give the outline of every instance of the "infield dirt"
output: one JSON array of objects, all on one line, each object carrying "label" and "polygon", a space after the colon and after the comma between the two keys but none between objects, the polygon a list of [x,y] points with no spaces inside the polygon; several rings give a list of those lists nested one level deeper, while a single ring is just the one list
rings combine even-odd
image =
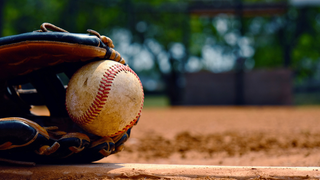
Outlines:
[{"label": "infield dirt", "polygon": [[[0,178],[11,179],[114,179],[172,179],[188,179],[192,177],[198,179],[252,179],[318,179],[320,175],[319,171],[320,159],[320,106],[298,107],[290,106],[274,107],[182,107],[160,108],[147,108],[143,109],[141,118],[137,126],[133,128],[131,137],[125,144],[125,150],[91,164],[79,165],[38,165],[32,167],[1,166]],[[39,114],[44,114],[42,109],[34,109]],[[212,166],[196,166],[198,165],[214,165]],[[167,164],[176,164],[171,166]]]},{"label": "infield dirt", "polygon": [[239,166],[320,166],[320,107],[316,106],[302,107],[263,107],[258,107],[190,107],[150,108],[143,109],[141,118],[137,126],[133,128],[131,138],[126,142],[124,151],[101,160],[97,162],[120,163],[136,163],[171,164],[214,165]]}]

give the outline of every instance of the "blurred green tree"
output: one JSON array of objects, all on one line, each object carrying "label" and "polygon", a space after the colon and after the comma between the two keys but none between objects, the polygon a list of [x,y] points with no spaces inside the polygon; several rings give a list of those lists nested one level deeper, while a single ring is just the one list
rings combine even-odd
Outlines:
[{"label": "blurred green tree", "polygon": [[[237,57],[245,58],[244,65],[245,70],[257,68],[270,68],[287,67],[294,70],[296,83],[298,85],[311,79],[320,80],[319,46],[320,16],[320,7],[305,6],[299,7],[289,5],[291,1],[279,0],[214,0],[210,1],[190,0],[185,1],[179,0],[97,0],[93,1],[87,0],[49,0],[45,1],[37,0],[19,0],[13,1],[1,0],[1,10],[2,14],[0,24],[2,37],[37,30],[42,22],[50,22],[71,32],[78,32],[83,33],[89,28],[111,37],[114,41],[117,50],[123,55],[130,65],[141,77],[146,88],[146,92],[161,92],[165,91],[171,96],[172,104],[179,104],[179,93],[183,88],[183,72],[210,71],[216,73],[234,70]],[[285,9],[282,13],[259,14],[247,16],[247,14],[239,10],[239,8],[262,6],[270,4],[286,4]],[[200,5],[207,8],[212,7],[216,8],[229,7],[234,13],[199,14],[192,10]]]}]

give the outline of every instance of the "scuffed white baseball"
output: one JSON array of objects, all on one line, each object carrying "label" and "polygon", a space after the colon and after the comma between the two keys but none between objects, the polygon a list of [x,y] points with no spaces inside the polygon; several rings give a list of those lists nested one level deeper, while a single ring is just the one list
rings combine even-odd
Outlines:
[{"label": "scuffed white baseball", "polygon": [[105,136],[112,137],[120,134],[132,127],[140,116],[143,105],[144,99],[143,87],[139,78],[133,70],[129,67],[117,62],[109,60],[103,60],[101,61],[93,62],[86,65],[79,69],[71,78],[68,85],[66,95],[66,107],[71,119],[86,131],[99,136]]}]

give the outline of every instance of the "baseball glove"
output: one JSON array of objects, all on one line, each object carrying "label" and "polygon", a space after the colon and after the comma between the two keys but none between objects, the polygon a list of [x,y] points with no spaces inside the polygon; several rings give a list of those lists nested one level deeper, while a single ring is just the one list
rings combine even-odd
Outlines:
[{"label": "baseball glove", "polygon": [[[0,161],[10,163],[30,165],[37,163],[86,163],[95,161],[118,152],[122,150],[125,142],[130,136],[131,128],[124,133],[115,137],[101,137],[88,133],[72,122],[65,108],[65,96],[66,90],[65,86],[58,76],[63,74],[70,79],[74,72],[81,67],[86,64],[93,61],[107,59],[117,61],[123,64],[127,63],[115,49],[111,39],[92,30],[88,30],[89,34],[82,34],[70,33],[60,28],[48,23],[43,23],[40,30],[32,32],[0,38],[0,157]],[[33,114],[30,110],[33,105],[46,105],[50,113],[50,116],[38,116]]]}]

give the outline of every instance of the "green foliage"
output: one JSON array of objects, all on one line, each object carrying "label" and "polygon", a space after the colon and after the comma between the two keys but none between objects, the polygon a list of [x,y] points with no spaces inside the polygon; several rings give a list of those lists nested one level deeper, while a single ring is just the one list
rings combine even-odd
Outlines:
[{"label": "green foliage", "polygon": [[296,70],[299,75],[297,80],[300,82],[305,78],[311,78],[318,69],[319,60],[320,56],[320,52],[317,50],[320,48],[318,44],[319,36],[317,37],[312,36],[309,34],[304,33],[301,36],[298,40],[297,44],[293,51],[293,62],[292,67]]},{"label": "green foliage", "polygon": [[284,3],[288,1],[284,0],[243,0],[244,3],[258,3],[269,2],[267,3],[274,2],[284,2]]},{"label": "green foliage", "polygon": [[[222,49],[222,55],[239,54],[242,45],[240,40],[244,37],[250,40],[246,47],[253,48],[253,53],[244,58],[254,59],[254,68],[271,68],[284,66],[284,47],[289,47],[291,62],[290,66],[296,73],[297,79],[301,80],[315,76],[318,71],[320,52],[320,7],[297,8],[289,7],[286,13],[278,15],[251,17],[246,17],[241,20],[237,17],[224,14],[216,16],[201,16],[193,14],[188,14],[188,7],[192,5],[195,1],[169,0],[164,1],[158,0],[98,0],[94,1],[86,0],[48,0],[44,1],[38,0],[18,0],[12,1],[6,0],[3,7],[2,36],[14,35],[39,29],[40,24],[44,22],[50,22],[71,32],[78,32],[85,33],[88,28],[96,30],[102,34],[109,35],[115,30],[126,29],[131,33],[130,43],[137,43],[141,48],[146,47],[151,53],[146,41],[152,39],[161,45],[161,50],[168,54],[173,43],[181,43],[187,51],[183,61],[188,62],[188,56],[195,56],[203,61],[203,46],[210,47],[214,49]],[[163,74],[157,59],[158,53],[151,52],[155,64],[151,69],[140,72],[146,75],[159,77],[153,74]],[[288,2],[283,0],[243,0],[243,3]],[[226,24],[227,29],[223,32],[219,30],[217,23],[219,20]],[[237,39],[234,43],[226,38],[233,36]],[[181,63],[182,59],[177,61],[170,61],[171,65]],[[145,25],[147,29],[139,28],[139,23]],[[208,70],[204,66],[202,69]],[[205,2],[212,3],[210,0]]]},{"label": "green foliage", "polygon": [[93,3],[89,1],[68,0],[70,1],[52,0],[45,1],[37,0],[29,0],[7,1],[5,3],[3,15],[4,16],[3,25],[3,36],[13,35],[39,29],[40,25],[44,22],[49,22],[70,31],[77,32],[85,32],[89,27],[93,29],[106,31],[107,28],[110,32],[113,27],[120,26],[124,27],[126,25],[125,21],[126,18],[121,6],[109,6],[106,1],[99,3]]},{"label": "green foliage", "polygon": [[[298,42],[293,52],[294,64],[298,63],[303,59],[307,58],[311,60],[311,61],[315,61],[319,59],[320,55],[320,51],[317,49],[320,48],[318,44],[319,44],[320,37],[318,36],[313,36],[310,34],[305,33],[301,35],[301,36],[298,40]],[[317,47],[319,48],[316,48]]]},{"label": "green foliage", "polygon": [[4,10],[3,15],[3,36],[13,35],[19,33],[30,32],[31,30],[35,30],[39,29],[42,22],[49,22],[56,23],[62,18],[59,16],[61,13],[66,1],[53,0],[47,1],[31,0],[25,1],[27,0],[18,0],[16,1],[5,1],[3,9]]},{"label": "green foliage", "polygon": [[255,63],[255,67],[258,68],[269,68],[282,67],[283,65],[283,54],[282,49],[279,45],[277,46],[272,46],[258,47],[253,58],[256,60]]}]

